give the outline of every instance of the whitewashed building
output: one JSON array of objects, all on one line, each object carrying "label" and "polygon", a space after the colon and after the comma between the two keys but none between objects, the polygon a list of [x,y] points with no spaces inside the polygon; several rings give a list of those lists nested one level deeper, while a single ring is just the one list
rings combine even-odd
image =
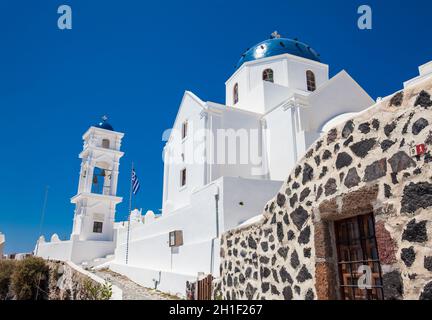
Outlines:
[{"label": "whitewashed building", "polygon": [[304,43],[273,34],[271,38],[254,46],[242,55],[236,69],[226,82],[226,104],[204,101],[189,91],[185,92],[164,149],[164,165],[162,211],[160,215],[148,210],[144,216],[140,210],[132,211],[129,227],[127,221],[114,223],[116,205],[123,200],[116,195],[119,161],[123,154],[120,150],[123,133],[116,132],[105,120],[96,126],[92,126],[83,136],[84,148],[80,155],[82,161],[77,195],[70,200],[76,205],[72,234],[69,240],[61,241],[56,234],[47,243],[42,236],[36,245],[35,254],[47,258],[71,261],[92,266],[103,262],[113,270],[125,275],[141,285],[184,296],[187,281],[195,281],[200,275],[211,274],[219,276],[219,240],[222,233],[255,220],[268,200],[280,189],[282,182],[308,147],[329,128],[374,104],[374,100],[344,71],[329,79],[329,66],[321,62],[315,51]]},{"label": "whitewashed building", "polygon": [[53,259],[78,263],[88,263],[95,259],[107,256],[114,252],[116,235],[114,228],[116,205],[121,202],[122,198],[117,196],[117,188],[120,159],[124,154],[120,150],[123,133],[116,132],[104,117],[102,122],[95,126],[91,126],[83,136],[83,151],[78,155],[82,160],[77,193],[71,200],[75,207],[72,233],[69,240],[61,241],[57,234],[53,234],[49,242],[46,242],[42,235],[36,245],[34,254],[49,259]]},{"label": "whitewashed building", "polygon": [[313,49],[299,41],[281,38],[276,33],[271,38],[256,45],[243,54],[236,69],[226,82],[226,104],[204,101],[191,92],[186,91],[181,102],[171,133],[164,148],[164,164],[162,216],[145,220],[135,218],[128,232],[127,223],[117,224],[118,230],[115,258],[110,264],[110,268],[147,287],[153,287],[175,294],[185,295],[186,281],[195,281],[199,274],[219,275],[219,237],[223,232],[250,222],[261,212],[266,202],[274,196],[289,172],[311,144],[326,130],[367,108],[375,102],[344,70],[329,79],[329,66],[323,63]]}]

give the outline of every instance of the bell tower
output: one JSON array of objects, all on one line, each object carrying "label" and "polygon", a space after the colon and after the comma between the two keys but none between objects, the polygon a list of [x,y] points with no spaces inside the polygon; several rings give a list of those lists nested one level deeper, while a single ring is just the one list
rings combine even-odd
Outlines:
[{"label": "bell tower", "polygon": [[71,240],[89,241],[113,241],[113,230],[116,207],[122,200],[123,198],[116,196],[119,170],[119,162],[124,153],[120,151],[122,138],[125,134],[115,131],[113,127],[107,122],[108,118],[104,116],[99,124],[90,127],[83,136],[83,151],[78,155],[82,160],[77,194],[70,200],[76,206],[74,214],[73,228],[71,236]]}]

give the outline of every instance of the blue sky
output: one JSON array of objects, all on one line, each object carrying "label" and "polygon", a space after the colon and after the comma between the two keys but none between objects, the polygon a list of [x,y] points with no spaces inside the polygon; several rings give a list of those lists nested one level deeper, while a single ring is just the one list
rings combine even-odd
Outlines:
[{"label": "blue sky", "polygon": [[[277,30],[285,37],[296,37],[310,45],[321,54],[322,61],[329,64],[332,75],[345,68],[373,98],[387,95],[401,88],[402,82],[417,75],[417,66],[432,59],[430,36],[430,14],[432,7],[431,1],[274,1],[206,1],[169,1],[29,0],[1,0],[0,5],[0,134],[2,138],[0,160],[0,231],[7,235],[6,252],[20,252],[32,250],[37,239],[45,185],[50,187],[43,232],[47,238],[56,231],[65,240],[71,232],[74,206],[68,200],[76,193],[80,161],[77,156],[82,147],[81,135],[104,114],[108,114],[114,129],[125,132],[118,193],[127,199],[130,165],[133,160],[142,186],[135,205],[148,209],[158,210],[161,206],[163,164],[161,158],[163,131],[172,125],[184,90],[190,90],[205,100],[224,103],[224,82],[232,73],[241,54],[254,44],[268,38],[272,31]],[[73,29],[62,31],[57,28],[57,8],[63,4],[71,5],[73,12]],[[373,30],[357,29],[357,7],[368,3],[373,9]],[[127,215],[127,201],[118,206],[117,219],[125,219]]]}]

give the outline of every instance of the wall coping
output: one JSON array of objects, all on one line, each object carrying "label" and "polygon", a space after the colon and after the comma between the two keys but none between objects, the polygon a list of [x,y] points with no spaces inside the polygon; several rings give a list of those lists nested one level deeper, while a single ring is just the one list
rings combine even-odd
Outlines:
[{"label": "wall coping", "polygon": [[[103,285],[107,282],[106,281],[100,277],[86,270],[70,261],[66,261],[65,263],[73,269],[78,272],[90,278],[96,282],[102,285]],[[118,287],[111,283],[112,287],[112,295],[110,299],[111,300],[123,300],[123,291]]]}]

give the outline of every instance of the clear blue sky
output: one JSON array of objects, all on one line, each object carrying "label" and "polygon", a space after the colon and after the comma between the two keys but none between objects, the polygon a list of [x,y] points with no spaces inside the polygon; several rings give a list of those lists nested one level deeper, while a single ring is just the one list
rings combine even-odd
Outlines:
[{"label": "clear blue sky", "polygon": [[[161,207],[163,164],[161,158],[163,131],[172,125],[184,90],[190,90],[205,100],[224,103],[224,84],[244,50],[268,37],[276,29],[285,37],[296,37],[310,45],[321,54],[322,61],[330,65],[331,76],[345,68],[374,98],[389,94],[401,88],[402,81],[417,75],[417,66],[432,59],[430,15],[432,8],[431,1],[293,1],[287,0],[249,1],[172,1],[20,0],[1,0],[0,5],[0,133],[2,138],[0,164],[0,229],[7,237],[7,252],[32,251],[37,238],[45,185],[51,186],[43,231],[48,239],[54,231],[64,240],[71,232],[74,206],[68,200],[76,193],[80,161],[77,156],[82,147],[81,135],[104,114],[108,114],[115,129],[126,133],[123,146],[125,154],[120,167],[119,194],[127,198],[130,164],[134,160],[141,183],[141,190],[136,200],[139,207],[156,210]],[[373,31],[360,31],[357,27],[357,7],[362,4],[370,4],[373,11]],[[62,31],[57,28],[57,8],[62,4],[71,5],[73,12],[73,30]],[[127,217],[127,200],[118,207],[117,220]]]}]

